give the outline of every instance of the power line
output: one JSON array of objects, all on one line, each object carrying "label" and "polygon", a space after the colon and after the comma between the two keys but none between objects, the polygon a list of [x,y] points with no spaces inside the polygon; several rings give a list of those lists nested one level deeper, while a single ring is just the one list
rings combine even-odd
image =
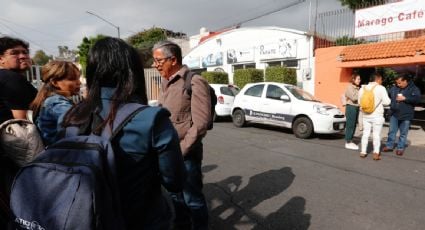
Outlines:
[{"label": "power line", "polygon": [[43,31],[41,31],[37,29],[27,26],[16,23],[4,18],[0,18],[0,20],[22,27],[39,33],[42,34],[52,37],[59,39],[61,39],[61,38],[55,35],[47,33]]},{"label": "power line", "polygon": [[291,7],[301,3],[306,1],[304,0],[298,0],[291,3],[285,5],[276,9],[272,10],[257,16],[241,21],[229,26],[228,26],[221,29],[237,26],[239,26],[243,24],[257,19],[262,17],[270,15],[283,10]]},{"label": "power line", "polygon": [[49,52],[52,54],[53,52],[50,50],[45,48],[41,45],[27,38],[27,37],[20,33],[14,30],[7,25],[1,22],[0,21],[0,25],[2,25],[17,35],[21,37],[27,41],[33,44],[34,44],[40,48]]}]

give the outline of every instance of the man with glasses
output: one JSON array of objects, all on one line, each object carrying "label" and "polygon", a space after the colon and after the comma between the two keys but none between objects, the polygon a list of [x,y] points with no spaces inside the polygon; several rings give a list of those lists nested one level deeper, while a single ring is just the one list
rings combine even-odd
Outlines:
[{"label": "man with glasses", "polygon": [[[0,123],[13,118],[20,119],[26,119],[26,114],[30,104],[37,94],[37,90],[28,82],[23,74],[27,70],[31,67],[31,62],[28,49],[28,44],[21,40],[9,37],[0,37]],[[7,229],[8,220],[10,219],[8,207],[9,203],[9,193],[13,178],[18,169],[18,167],[8,158],[0,153],[0,205],[0,229]]]},{"label": "man with glasses", "polygon": [[37,94],[37,90],[27,81],[24,75],[27,70],[31,67],[31,60],[29,56],[28,44],[25,42],[19,39],[8,37],[1,37],[0,40],[0,123],[12,118],[21,119],[26,119],[26,114],[30,104]]},{"label": "man with glasses", "polygon": [[174,223],[174,229],[208,229],[208,210],[205,198],[202,192],[202,174],[201,170],[203,154],[203,150],[202,139],[206,134],[211,114],[211,102],[208,82],[202,77],[196,74],[192,77],[191,84],[191,96],[185,89],[185,79],[190,71],[188,67],[182,64],[182,55],[181,48],[175,43],[168,41],[162,41],[155,44],[152,50],[154,61],[152,66],[158,70],[162,78],[161,85],[161,94],[159,100],[159,105],[168,109],[171,113],[171,120],[178,133],[182,152],[187,173],[187,177],[182,194],[171,193],[175,209],[176,217]]}]

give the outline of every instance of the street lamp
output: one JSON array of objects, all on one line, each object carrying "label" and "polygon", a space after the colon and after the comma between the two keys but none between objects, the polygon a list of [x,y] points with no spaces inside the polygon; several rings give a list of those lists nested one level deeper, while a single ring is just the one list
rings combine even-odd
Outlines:
[{"label": "street lamp", "polygon": [[98,15],[90,11],[87,11],[85,12],[96,17],[100,19],[109,24],[117,29],[118,34],[118,38],[120,38],[120,30],[119,26],[114,25],[114,24]]}]

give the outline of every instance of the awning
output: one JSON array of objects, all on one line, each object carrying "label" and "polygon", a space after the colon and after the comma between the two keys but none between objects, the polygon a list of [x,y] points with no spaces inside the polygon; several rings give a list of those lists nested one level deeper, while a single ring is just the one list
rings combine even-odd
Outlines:
[{"label": "awning", "polygon": [[368,44],[364,44],[349,46],[343,49],[338,57],[340,61],[338,67],[352,68],[355,67],[365,67],[388,66],[402,65],[425,64],[425,36],[417,38],[412,38],[396,41],[383,42]]}]

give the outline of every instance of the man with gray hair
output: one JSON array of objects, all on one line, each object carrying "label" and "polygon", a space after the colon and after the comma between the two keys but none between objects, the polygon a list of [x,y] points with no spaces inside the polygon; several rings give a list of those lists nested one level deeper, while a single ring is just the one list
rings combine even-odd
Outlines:
[{"label": "man with gray hair", "polygon": [[181,148],[187,173],[187,178],[182,193],[171,193],[175,209],[176,217],[174,223],[174,229],[208,229],[208,208],[202,190],[203,185],[201,168],[203,155],[203,148],[202,139],[206,135],[211,114],[211,101],[208,82],[201,75],[194,74],[191,80],[191,92],[185,88],[185,81],[190,71],[188,67],[182,64],[182,55],[181,48],[175,43],[168,41],[162,41],[155,44],[153,48],[153,62],[152,66],[158,70],[162,78],[159,105],[168,109],[171,113],[171,120],[179,136]]}]

